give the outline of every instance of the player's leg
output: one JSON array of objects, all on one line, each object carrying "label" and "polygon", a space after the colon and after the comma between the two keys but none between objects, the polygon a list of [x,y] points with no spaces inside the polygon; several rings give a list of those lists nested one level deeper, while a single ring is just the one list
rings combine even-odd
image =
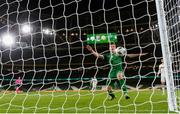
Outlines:
[{"label": "player's leg", "polygon": [[94,92],[96,89],[96,84],[94,82],[92,85],[92,91]]},{"label": "player's leg", "polygon": [[89,91],[92,91],[92,82],[90,82],[89,85]]},{"label": "player's leg", "polygon": [[162,90],[163,94],[162,92],[163,96],[165,93],[165,75],[161,75],[161,82]]},{"label": "player's leg", "polygon": [[112,101],[115,97],[115,96],[112,90],[113,85],[114,81],[113,79],[112,81],[111,77],[109,80],[108,78],[107,85],[107,90],[110,97],[111,95],[111,99]]},{"label": "player's leg", "polygon": [[117,74],[117,78],[119,82],[121,89],[122,89],[126,99],[129,99],[130,97],[129,98],[127,88],[124,78],[124,73],[122,72],[118,72]]},{"label": "player's leg", "polygon": [[19,93],[19,85],[16,85],[16,89],[15,92],[18,93]]},{"label": "player's leg", "polygon": [[21,86],[23,85],[18,84],[16,89],[16,93],[20,93],[21,89]]},{"label": "player's leg", "polygon": [[97,83],[95,83],[94,86],[94,90],[98,89],[97,88]]}]

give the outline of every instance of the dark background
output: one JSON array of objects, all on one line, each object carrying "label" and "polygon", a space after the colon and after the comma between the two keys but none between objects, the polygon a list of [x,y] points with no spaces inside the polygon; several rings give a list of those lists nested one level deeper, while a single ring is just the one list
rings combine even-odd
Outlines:
[{"label": "dark background", "polygon": [[[86,50],[86,35],[95,33],[117,33],[119,46],[125,46],[129,54],[136,53],[136,54],[147,53],[145,56],[141,56],[134,58],[124,58],[124,68],[127,79],[127,83],[131,85],[135,85],[143,84],[150,85],[155,83],[159,83],[159,78],[154,77],[156,72],[157,72],[161,57],[162,57],[160,41],[157,23],[156,9],[154,0],[147,0],[147,3],[143,0],[66,0],[6,0],[1,0],[0,3],[0,34],[8,30],[16,35],[16,41],[27,43],[26,47],[17,46],[15,47],[9,48],[1,46],[0,58],[1,56],[0,72],[1,84],[8,86],[19,76],[23,78],[24,82],[31,85],[32,83],[43,84],[43,88],[47,84],[62,84],[62,81],[68,85],[72,81],[78,85],[85,86],[81,84],[83,81],[88,83],[91,77],[96,76],[101,83],[99,84],[104,84],[109,72],[110,66],[107,62],[95,58],[91,53]],[[20,34],[20,25],[26,22],[29,22],[33,27],[33,32],[29,35]],[[93,45],[91,46],[96,50],[102,54],[108,51],[109,44]],[[42,28],[50,28],[55,30],[57,34],[50,36],[42,33]]]}]

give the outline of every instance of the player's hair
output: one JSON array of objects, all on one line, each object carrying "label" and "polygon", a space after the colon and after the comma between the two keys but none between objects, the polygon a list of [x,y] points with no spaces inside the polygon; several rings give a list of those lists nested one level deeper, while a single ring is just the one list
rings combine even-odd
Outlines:
[{"label": "player's hair", "polygon": [[114,42],[110,42],[109,45],[116,45],[118,44]]}]

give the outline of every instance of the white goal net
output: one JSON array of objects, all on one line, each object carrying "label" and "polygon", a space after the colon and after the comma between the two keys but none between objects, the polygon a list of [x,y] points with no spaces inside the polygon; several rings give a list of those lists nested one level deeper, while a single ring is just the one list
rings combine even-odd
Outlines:
[{"label": "white goal net", "polygon": [[177,0],[170,0],[172,1],[165,0],[164,3],[165,18],[166,18],[167,29],[169,45],[171,54],[172,65],[172,69],[174,82],[174,88],[176,96],[177,104],[177,109],[179,112],[179,101],[180,103],[179,94],[179,77],[180,69],[179,64],[180,66],[179,59],[179,54],[180,56],[179,49],[180,33],[180,2]]},{"label": "white goal net", "polygon": [[[162,39],[161,23],[158,16],[163,12],[158,14],[157,1],[153,0],[0,0],[0,113],[81,113],[168,113],[172,111],[178,111],[179,105],[179,75],[180,69],[179,65],[180,9],[180,3],[176,0],[164,0],[163,5],[164,17],[167,28],[166,30],[168,38],[166,43],[168,43],[170,56],[166,56],[163,50],[164,42]],[[166,80],[162,82],[164,75],[173,74],[172,80],[167,85]],[[117,49],[124,49],[124,56],[118,51],[114,51],[112,46],[120,47]],[[172,65],[172,71],[168,70],[168,64]],[[160,65],[162,60],[165,60],[165,66]],[[170,97],[173,93],[177,96],[173,99]],[[163,74],[164,67],[167,73]],[[171,60],[172,64],[166,60]],[[174,85],[169,87],[168,85]]]}]

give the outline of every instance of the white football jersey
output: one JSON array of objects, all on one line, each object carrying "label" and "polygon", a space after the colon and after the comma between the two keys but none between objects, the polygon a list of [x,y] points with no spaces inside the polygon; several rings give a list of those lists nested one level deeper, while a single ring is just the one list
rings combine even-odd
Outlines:
[{"label": "white football jersey", "polygon": [[90,83],[97,84],[97,80],[98,79],[94,78],[90,81],[92,82]]},{"label": "white football jersey", "polygon": [[164,64],[163,63],[159,65],[159,70],[161,74],[161,81],[165,82],[165,73]]},{"label": "white football jersey", "polygon": [[159,67],[159,68],[161,75],[164,74],[165,70],[164,72],[164,64],[160,64]]}]

